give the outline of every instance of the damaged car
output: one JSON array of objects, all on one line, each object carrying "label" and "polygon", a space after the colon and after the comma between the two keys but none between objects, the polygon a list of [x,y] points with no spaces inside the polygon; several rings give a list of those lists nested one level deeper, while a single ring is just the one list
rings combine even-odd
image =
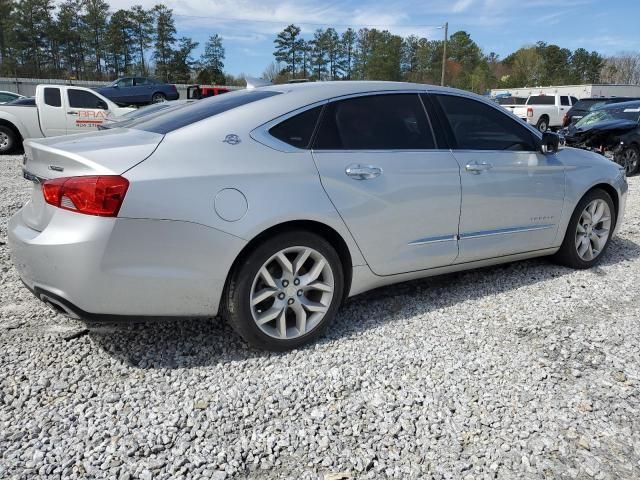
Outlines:
[{"label": "damaged car", "polygon": [[565,133],[567,145],[597,152],[616,162],[625,168],[627,176],[637,174],[640,168],[640,101],[631,101],[606,106],[590,113],[574,124],[569,126]]}]

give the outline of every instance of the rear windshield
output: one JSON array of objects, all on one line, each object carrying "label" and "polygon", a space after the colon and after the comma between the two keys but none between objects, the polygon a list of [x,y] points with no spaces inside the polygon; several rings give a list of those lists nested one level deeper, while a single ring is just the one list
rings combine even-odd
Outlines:
[{"label": "rear windshield", "polygon": [[258,90],[242,90],[236,92],[204,99],[187,106],[187,108],[180,108],[162,115],[147,119],[143,117],[133,125],[129,125],[129,127],[163,135],[186,126],[216,115],[235,108],[257,101],[280,94],[281,92]]},{"label": "rear windshield", "polygon": [[530,96],[528,101],[527,104],[530,105],[554,105],[555,103],[555,97],[553,96],[542,95],[540,96]]},{"label": "rear windshield", "polygon": [[586,99],[582,100],[579,100],[574,106],[575,109],[580,110],[588,110],[597,104],[603,104],[607,101],[606,100],[600,99]]},{"label": "rear windshield", "polygon": [[496,99],[497,103],[500,105],[524,105],[526,102],[526,98],[518,97],[501,97]]}]

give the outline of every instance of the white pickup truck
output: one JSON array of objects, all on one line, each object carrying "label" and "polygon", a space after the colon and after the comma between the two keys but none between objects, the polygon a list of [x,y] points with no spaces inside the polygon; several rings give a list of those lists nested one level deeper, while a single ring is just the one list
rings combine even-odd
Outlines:
[{"label": "white pickup truck", "polygon": [[528,97],[525,105],[504,105],[504,107],[513,112],[513,114],[530,124],[535,126],[539,131],[543,132],[550,128],[557,128],[562,127],[564,114],[579,100],[575,97],[566,95],[554,94],[556,95],[532,95]]},{"label": "white pickup truck", "polygon": [[23,139],[47,137],[94,131],[102,124],[107,115],[120,116],[135,109],[119,107],[114,103],[91,89],[81,87],[62,85],[40,85],[36,87],[35,105],[0,105],[0,154],[9,153],[21,145]]}]

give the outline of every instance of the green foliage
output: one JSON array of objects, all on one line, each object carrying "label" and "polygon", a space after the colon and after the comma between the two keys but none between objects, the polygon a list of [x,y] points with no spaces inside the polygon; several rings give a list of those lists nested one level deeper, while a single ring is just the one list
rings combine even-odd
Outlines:
[{"label": "green foliage", "polygon": [[198,78],[199,83],[206,84],[225,84],[224,66],[225,50],[222,42],[222,38],[217,34],[213,34],[209,39],[205,45],[204,52],[200,59]]}]

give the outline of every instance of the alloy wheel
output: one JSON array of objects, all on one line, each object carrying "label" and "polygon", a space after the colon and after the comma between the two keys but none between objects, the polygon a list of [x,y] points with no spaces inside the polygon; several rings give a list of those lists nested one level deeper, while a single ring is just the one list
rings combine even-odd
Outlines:
[{"label": "alloy wheel", "polygon": [[9,145],[10,140],[8,135],[6,133],[2,132],[0,132],[0,149],[4,149],[8,147]]},{"label": "alloy wheel", "polygon": [[624,166],[627,176],[631,175],[638,170],[638,164],[640,160],[638,151],[633,148],[627,148],[622,154],[622,165]]},{"label": "alloy wheel", "polygon": [[259,270],[252,283],[250,302],[253,319],[260,330],[272,337],[280,339],[293,339],[309,333],[320,324],[331,304],[334,293],[334,276],[328,260],[317,251],[308,247],[297,246],[283,249],[268,259]]},{"label": "alloy wheel", "polygon": [[611,212],[608,203],[601,199],[595,199],[588,204],[583,211],[578,221],[576,231],[575,244],[578,255],[583,261],[591,261],[599,256],[606,244],[610,234],[611,220]]}]

